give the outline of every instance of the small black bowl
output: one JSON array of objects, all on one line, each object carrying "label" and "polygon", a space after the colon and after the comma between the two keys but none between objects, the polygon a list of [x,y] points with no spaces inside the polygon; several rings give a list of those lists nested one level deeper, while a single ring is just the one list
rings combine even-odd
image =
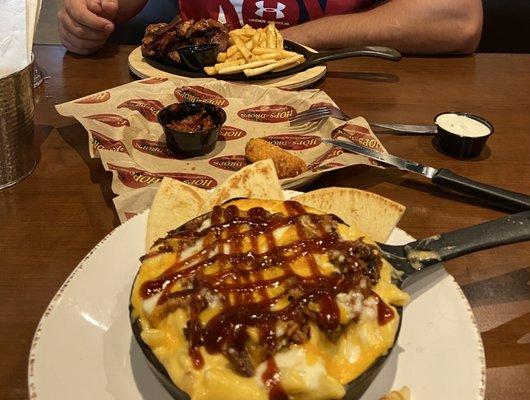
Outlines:
[{"label": "small black bowl", "polygon": [[[494,128],[492,124],[484,118],[471,114],[463,112],[444,112],[437,115],[434,120],[437,127],[437,143],[441,150],[452,156],[456,157],[463,160],[472,158],[480,155],[488,139],[494,133]],[[438,117],[445,114],[454,114],[464,116],[475,120],[486,126],[490,129],[490,133],[486,135],[475,137],[463,136],[445,129],[440,126],[436,121]]]},{"label": "small black bowl", "polygon": [[[167,147],[176,154],[183,154],[191,157],[204,155],[212,151],[215,147],[217,142],[220,129],[226,120],[226,114],[223,109],[214,105],[200,102],[176,103],[167,106],[158,113],[158,120],[165,132]],[[203,111],[211,116],[214,123],[213,127],[205,130],[193,132],[186,132],[175,130],[169,126],[172,121],[179,121],[188,116],[194,115]]]},{"label": "small black bowl", "polygon": [[194,45],[182,47],[177,49],[182,63],[189,69],[195,71],[201,71],[206,66],[211,66],[215,64],[217,60],[217,56],[219,52],[219,44],[207,44],[205,45]]}]

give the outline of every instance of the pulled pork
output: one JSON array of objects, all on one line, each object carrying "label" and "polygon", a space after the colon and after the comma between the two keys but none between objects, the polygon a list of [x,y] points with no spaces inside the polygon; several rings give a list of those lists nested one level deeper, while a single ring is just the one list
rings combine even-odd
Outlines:
[{"label": "pulled pork", "polygon": [[192,45],[219,44],[220,51],[226,51],[228,47],[228,26],[217,21],[209,19],[203,19],[196,22],[192,20],[185,21],[179,20],[170,24],[164,23],[150,24],[147,28],[141,45],[142,55],[148,58],[155,58],[165,61],[169,61],[180,63],[180,58],[177,48]]}]

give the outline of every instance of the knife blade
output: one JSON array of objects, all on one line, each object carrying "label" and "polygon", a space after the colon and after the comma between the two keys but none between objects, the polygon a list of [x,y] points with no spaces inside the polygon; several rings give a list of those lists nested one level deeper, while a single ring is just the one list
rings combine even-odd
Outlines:
[{"label": "knife blade", "polygon": [[389,130],[396,132],[406,133],[429,134],[437,134],[437,127],[434,125],[418,125],[402,124],[380,123],[375,123],[371,122],[370,125],[373,126]]},{"label": "knife blade", "polygon": [[323,138],[323,141],[346,150],[353,153],[364,155],[375,160],[395,167],[399,169],[421,174],[430,179],[439,171],[435,168],[425,166],[416,162],[406,160],[402,158],[352,143],[339,140]]},{"label": "knife blade", "polygon": [[475,181],[457,174],[447,169],[442,168],[438,169],[375,150],[349,142],[334,139],[322,138],[323,142],[336,146],[353,153],[362,155],[399,169],[420,174],[431,180],[431,182],[439,186],[447,188],[460,193],[472,196],[478,199],[486,200],[511,211],[523,211],[530,210],[530,196]]}]

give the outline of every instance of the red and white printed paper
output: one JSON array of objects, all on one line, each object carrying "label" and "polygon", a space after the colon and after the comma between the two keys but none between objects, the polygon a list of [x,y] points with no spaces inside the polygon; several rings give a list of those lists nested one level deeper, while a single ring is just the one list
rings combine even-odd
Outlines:
[{"label": "red and white printed paper", "polygon": [[[304,160],[310,171],[294,178],[281,180],[283,184],[292,184],[323,172],[356,164],[371,164],[367,158],[345,152],[340,149],[321,142],[318,137],[329,137],[338,138],[383,151],[385,150],[364,119],[360,117],[346,122],[333,119],[328,119],[319,125],[318,130],[308,131],[295,131],[289,126],[288,119],[308,109],[324,105],[335,106],[334,102],[321,90],[292,91],[206,79],[151,78],[133,82],[56,106],[61,115],[74,117],[87,129],[90,157],[100,157],[105,169],[113,173],[112,191],[119,196],[114,200],[121,222],[149,207],[157,185],[165,175],[204,189],[212,189],[223,182],[235,171],[248,164],[243,153],[248,139],[260,137],[295,154]],[[206,156],[191,158],[172,153],[166,146],[164,133],[156,117],[159,110],[168,104],[185,101],[200,101],[218,105],[227,112],[227,120],[221,131],[218,143],[214,151]]]}]

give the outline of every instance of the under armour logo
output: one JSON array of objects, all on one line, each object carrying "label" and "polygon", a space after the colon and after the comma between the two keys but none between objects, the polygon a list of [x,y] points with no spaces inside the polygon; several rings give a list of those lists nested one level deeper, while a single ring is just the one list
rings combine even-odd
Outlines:
[{"label": "under armour logo", "polygon": [[259,17],[263,17],[265,12],[268,13],[275,13],[276,15],[276,19],[281,19],[285,17],[285,15],[282,11],[287,7],[282,3],[278,2],[276,8],[269,7],[265,7],[264,5],[265,1],[257,1],[255,4],[258,10],[254,13]]}]

